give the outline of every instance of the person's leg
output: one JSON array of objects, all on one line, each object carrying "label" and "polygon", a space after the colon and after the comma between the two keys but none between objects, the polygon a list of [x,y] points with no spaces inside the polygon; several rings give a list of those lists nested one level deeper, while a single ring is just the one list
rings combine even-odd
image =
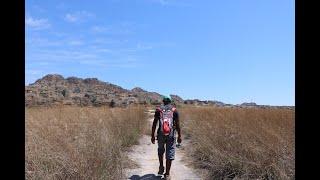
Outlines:
[{"label": "person's leg", "polygon": [[163,174],[164,172],[163,159],[163,155],[158,155],[159,159],[159,165],[160,163],[159,167],[158,174]]},{"label": "person's leg", "polygon": [[170,170],[172,161],[171,159],[166,159],[166,170],[165,174],[168,175],[170,174]]},{"label": "person's leg", "polygon": [[158,174],[163,174],[164,170],[163,161],[163,157],[165,150],[164,146],[164,142],[162,141],[163,140],[158,138],[158,151],[159,165],[159,169]]},{"label": "person's leg", "polygon": [[173,159],[174,161],[175,155],[175,139],[173,138],[168,138],[168,140],[166,144],[166,173],[164,174],[169,175],[170,173],[171,166]]},{"label": "person's leg", "polygon": [[158,155],[160,167],[163,167],[163,154],[160,155],[159,153]]}]

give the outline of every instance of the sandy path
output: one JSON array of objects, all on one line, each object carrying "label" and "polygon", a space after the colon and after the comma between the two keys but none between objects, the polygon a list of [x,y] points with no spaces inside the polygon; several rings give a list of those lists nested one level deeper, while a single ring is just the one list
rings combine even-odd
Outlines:
[{"label": "sandy path", "polygon": [[[146,180],[161,179],[164,177],[157,174],[158,169],[159,167],[159,163],[157,153],[157,142],[153,145],[150,140],[151,136],[143,135],[139,141],[139,145],[136,145],[132,147],[130,152],[128,153],[128,157],[136,163],[139,167],[135,169],[126,169],[126,175],[127,179],[136,180]],[[172,166],[170,172],[171,180],[197,180],[201,179],[192,168],[188,165],[188,161],[186,157],[183,149],[187,147],[188,143],[183,140],[181,148],[176,148],[175,160],[172,162]],[[150,127],[153,120],[151,116],[149,119]],[[152,115],[152,111],[150,111],[149,114]],[[164,162],[165,165],[165,159]]]}]

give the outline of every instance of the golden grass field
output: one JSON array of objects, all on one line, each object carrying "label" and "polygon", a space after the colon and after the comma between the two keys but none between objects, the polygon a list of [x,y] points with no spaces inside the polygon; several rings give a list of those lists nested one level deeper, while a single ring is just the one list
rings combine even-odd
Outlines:
[{"label": "golden grass field", "polygon": [[[128,160],[125,155],[125,149],[136,143],[141,134],[150,134],[151,126],[146,129],[147,119],[146,108],[139,107],[123,108],[64,107],[46,108],[26,108],[26,158],[25,163],[27,179],[122,179],[123,171],[128,165]],[[182,129],[182,137],[191,140],[187,148],[187,153],[194,161],[194,166],[203,169],[207,169],[209,173],[207,179],[272,179],[295,179],[295,111],[282,109],[247,109],[225,108],[183,106],[178,108]]]},{"label": "golden grass field", "polygon": [[125,157],[122,152],[131,145],[137,143],[139,135],[143,133],[147,119],[143,108],[129,108],[125,109],[118,108],[108,109],[110,108],[68,107],[58,107],[54,108],[26,108],[26,140],[25,151],[26,157],[25,161],[26,175],[26,179],[119,179],[123,175],[122,171],[124,168]]},{"label": "golden grass field", "polygon": [[243,179],[295,179],[295,111],[282,109],[242,109],[220,108],[198,107],[192,108],[187,107],[179,109],[182,126],[182,133],[186,138],[190,138],[192,145],[187,148],[190,156],[195,160],[195,166],[209,170],[209,174],[208,179],[238,178]]}]

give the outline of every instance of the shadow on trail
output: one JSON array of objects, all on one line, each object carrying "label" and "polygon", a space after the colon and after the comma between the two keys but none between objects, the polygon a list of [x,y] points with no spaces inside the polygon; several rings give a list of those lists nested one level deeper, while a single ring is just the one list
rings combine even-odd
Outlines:
[{"label": "shadow on trail", "polygon": [[161,175],[149,174],[148,174],[141,176],[137,175],[133,175],[128,179],[133,180],[159,180],[163,179]]}]

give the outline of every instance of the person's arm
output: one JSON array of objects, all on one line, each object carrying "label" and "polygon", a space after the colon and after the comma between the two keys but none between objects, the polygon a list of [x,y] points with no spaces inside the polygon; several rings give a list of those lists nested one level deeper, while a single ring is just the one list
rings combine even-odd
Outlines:
[{"label": "person's arm", "polygon": [[179,116],[179,114],[176,110],[174,113],[174,116],[176,124],[176,129],[178,133],[178,140],[177,138],[178,143],[181,143],[182,142],[181,135],[180,121]]},{"label": "person's arm", "polygon": [[157,123],[159,119],[160,113],[157,109],[155,112],[154,119],[152,125],[151,141],[154,145],[155,142],[155,131]]}]

